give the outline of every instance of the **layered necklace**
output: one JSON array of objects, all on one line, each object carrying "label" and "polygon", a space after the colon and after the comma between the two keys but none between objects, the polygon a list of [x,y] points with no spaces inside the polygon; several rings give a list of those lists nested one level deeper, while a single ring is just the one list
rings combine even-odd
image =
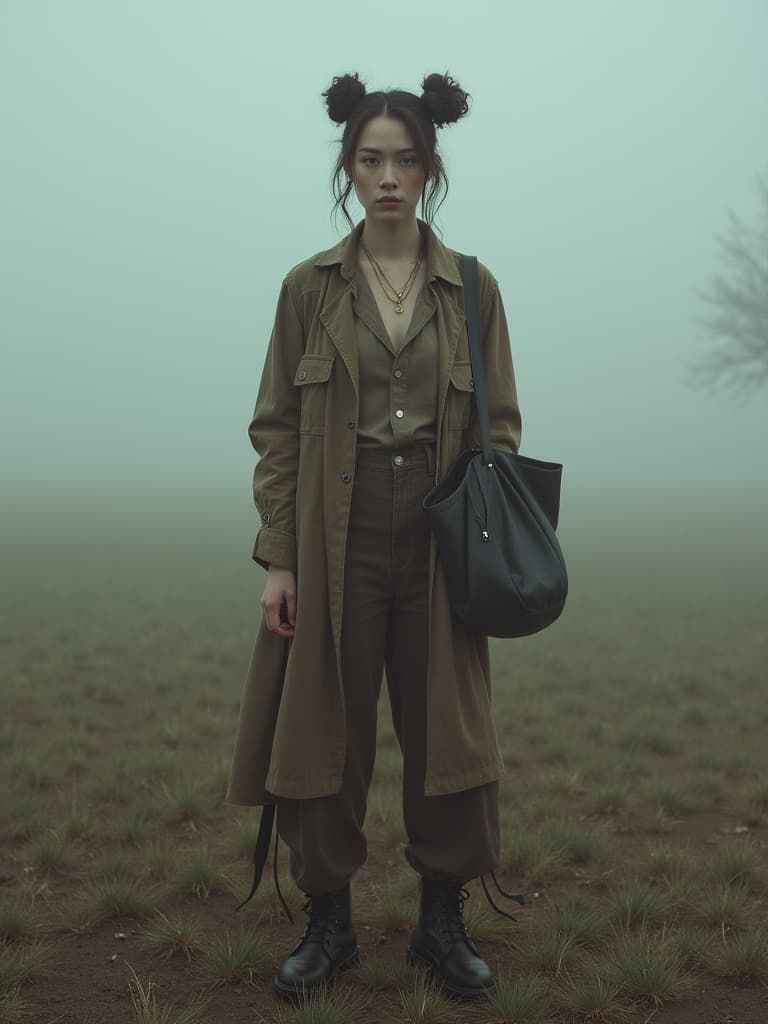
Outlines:
[{"label": "layered necklace", "polygon": [[403,302],[407,297],[414,284],[418,271],[423,260],[423,255],[421,251],[406,282],[400,290],[396,289],[387,278],[382,268],[374,258],[365,245],[361,243],[363,250],[371,264],[375,275],[386,297],[394,303],[394,311],[399,314],[403,312]]}]

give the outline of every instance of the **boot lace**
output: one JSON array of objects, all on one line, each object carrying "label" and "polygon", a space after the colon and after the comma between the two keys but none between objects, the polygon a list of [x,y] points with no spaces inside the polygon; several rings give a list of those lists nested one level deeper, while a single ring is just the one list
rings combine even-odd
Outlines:
[{"label": "boot lace", "polygon": [[[480,879],[486,899],[496,912],[505,917],[516,922],[516,918],[499,907],[494,900],[489,891],[484,874]],[[491,871],[490,874],[496,888],[501,896],[507,899],[515,901],[522,906],[525,905],[525,900],[522,894],[514,894],[506,892],[501,886],[496,877],[495,871]]]},{"label": "boot lace", "polygon": [[446,937],[454,939],[467,939],[468,935],[463,918],[464,905],[470,894],[465,888],[461,887],[452,892],[446,892],[440,900],[441,918],[440,924],[441,930]]},{"label": "boot lace", "polygon": [[313,942],[322,943],[328,932],[334,933],[339,922],[333,907],[329,907],[327,901],[317,897],[308,896],[302,908],[308,917],[301,939],[304,943]]}]

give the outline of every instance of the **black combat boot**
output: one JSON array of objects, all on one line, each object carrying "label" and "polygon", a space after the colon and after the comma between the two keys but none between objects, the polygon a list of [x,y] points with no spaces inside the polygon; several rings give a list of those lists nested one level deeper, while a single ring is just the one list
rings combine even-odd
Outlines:
[{"label": "black combat boot", "polygon": [[468,936],[463,920],[463,905],[469,894],[460,884],[449,881],[439,881],[421,878],[421,900],[419,921],[413,932],[406,958],[411,965],[426,967],[432,976],[443,988],[448,995],[463,999],[472,999],[487,996],[493,989],[494,983],[491,971]]},{"label": "black combat boot", "polygon": [[303,908],[308,914],[308,921],[297,944],[280,968],[274,980],[274,986],[279,996],[296,1001],[323,982],[328,980],[338,971],[359,963],[359,948],[355,932],[351,924],[351,888],[349,884],[340,889],[321,896],[309,896]]}]

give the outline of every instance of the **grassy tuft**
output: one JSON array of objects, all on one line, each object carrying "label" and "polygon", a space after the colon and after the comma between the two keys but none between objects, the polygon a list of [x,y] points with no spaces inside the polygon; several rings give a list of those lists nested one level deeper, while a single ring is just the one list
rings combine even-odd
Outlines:
[{"label": "grassy tuft", "polygon": [[206,1014],[206,1009],[199,997],[188,1007],[181,1009],[172,1004],[164,1006],[158,1005],[152,979],[148,981],[145,989],[132,967],[129,966],[134,979],[128,982],[134,1016],[134,1024],[206,1024],[209,1019]]},{"label": "grassy tuft", "polygon": [[696,919],[707,925],[719,927],[722,933],[744,926],[749,920],[751,915],[751,904],[747,891],[740,887],[725,885],[713,893],[707,892],[701,894],[699,906],[696,912]]},{"label": "grassy tuft", "polygon": [[380,961],[377,954],[378,946],[373,956],[365,957],[355,971],[355,978],[362,985],[375,990],[389,988],[406,989],[417,981],[418,970],[400,959],[393,963]]},{"label": "grassy tuft", "polygon": [[621,998],[621,986],[611,968],[596,962],[585,965],[578,974],[566,976],[555,994],[558,1004],[564,1009],[578,1015],[580,1019],[591,1021],[604,1021],[621,1019],[628,1016],[627,1009]]},{"label": "grassy tuft", "polygon": [[81,922],[84,927],[89,927],[113,917],[145,917],[156,908],[157,896],[147,889],[146,884],[135,879],[115,877],[95,883],[85,896],[81,908]]},{"label": "grassy tuft", "polygon": [[11,942],[29,938],[34,934],[36,925],[34,916],[28,908],[18,899],[4,899],[0,904],[0,941]]},{"label": "grassy tuft", "polygon": [[548,1017],[552,1007],[549,987],[543,979],[530,974],[517,977],[497,977],[494,991],[489,997],[484,1010],[483,1020],[489,1024],[539,1024]]},{"label": "grassy tuft", "polygon": [[27,863],[39,869],[58,870],[70,867],[75,863],[75,857],[66,837],[53,829],[46,829],[44,834],[28,845],[23,857]]},{"label": "grassy tuft", "polygon": [[211,799],[209,794],[199,787],[185,783],[179,783],[173,791],[169,790],[164,786],[166,793],[165,812],[170,822],[185,823],[198,822],[206,819],[211,809]]},{"label": "grassy tuft", "polygon": [[199,966],[200,976],[211,985],[218,986],[239,982],[251,985],[259,985],[258,976],[266,973],[272,966],[272,958],[263,935],[257,932],[243,929],[238,935],[234,935],[229,931],[203,946],[203,957]]},{"label": "grassy tuft", "polygon": [[20,993],[19,988],[14,988],[0,993],[0,1024],[27,1024],[32,1018]]},{"label": "grassy tuft", "polygon": [[559,930],[555,929],[543,934],[533,941],[524,954],[525,961],[530,967],[558,976],[571,964],[577,952],[577,946],[573,935],[563,935]]},{"label": "grassy tuft", "polygon": [[[511,930],[515,927],[514,923],[483,904],[467,902],[464,908],[463,917],[469,936],[479,942],[488,940],[493,941],[510,937]],[[481,892],[481,899],[485,899]]]},{"label": "grassy tuft", "polygon": [[190,954],[201,946],[199,926],[185,918],[179,916],[169,919],[162,911],[158,911],[159,920],[144,930],[144,939],[147,945],[162,957],[167,958],[182,952],[188,960],[192,959]]},{"label": "grassy tuft", "polygon": [[594,868],[603,870],[609,866],[614,857],[611,841],[602,829],[590,823],[569,821],[550,821],[543,827],[549,848],[560,850],[561,862],[568,865]]},{"label": "grassy tuft", "polygon": [[269,1018],[279,1024],[356,1024],[369,1018],[363,1012],[366,1000],[363,996],[351,989],[336,984],[322,985],[308,993],[291,1006],[286,1003],[280,1003],[273,1016]]},{"label": "grassy tuft", "polygon": [[178,861],[177,848],[159,840],[151,840],[142,847],[138,855],[143,867],[144,873],[149,876],[158,879],[166,879],[173,873]]},{"label": "grassy tuft", "polygon": [[553,927],[562,937],[571,937],[577,946],[592,947],[599,945],[603,938],[607,924],[607,916],[604,909],[595,905],[578,892],[567,898],[563,904],[556,907],[553,919]]},{"label": "grassy tuft", "polygon": [[213,893],[231,893],[231,882],[215,864],[211,851],[207,848],[202,847],[181,853],[179,866],[169,875],[168,882],[172,891],[183,895],[188,894],[200,898],[207,898]]},{"label": "grassy tuft", "polygon": [[28,980],[46,975],[51,955],[50,949],[39,939],[34,939],[31,943],[17,946],[0,945],[0,993],[13,990]]},{"label": "grassy tuft", "polygon": [[630,791],[628,784],[619,782],[608,782],[593,789],[590,806],[594,813],[604,815],[617,815],[626,809],[629,801]]},{"label": "grassy tuft", "polygon": [[403,930],[413,927],[418,914],[418,895],[414,877],[409,874],[398,882],[381,886],[371,886],[371,894],[375,902],[372,908],[372,917],[379,927]]},{"label": "grassy tuft", "polygon": [[645,927],[637,931],[620,936],[611,953],[616,977],[623,993],[633,999],[648,1000],[657,1007],[690,991],[691,982],[683,960],[673,940],[666,933],[652,932]]},{"label": "grassy tuft", "polygon": [[658,842],[649,846],[647,860],[641,868],[641,876],[649,881],[662,883],[668,886],[676,885],[688,881],[695,875],[696,865],[688,850],[662,842]]},{"label": "grassy tuft", "polygon": [[760,853],[756,846],[749,841],[728,839],[719,846],[707,867],[707,878],[713,885],[730,886],[750,886],[760,879]]},{"label": "grassy tuft", "polygon": [[458,1019],[457,1007],[428,980],[423,972],[420,972],[415,980],[410,986],[399,988],[400,1003],[406,1024],[443,1024]]},{"label": "grassy tuft", "polygon": [[652,924],[662,924],[672,916],[672,906],[669,896],[646,883],[631,882],[623,888],[615,890],[613,900],[613,920],[627,928]]},{"label": "grassy tuft", "polygon": [[682,927],[670,933],[670,939],[678,953],[684,966],[693,970],[710,970],[714,955],[714,943],[712,937],[708,934],[691,927]]},{"label": "grassy tuft", "polygon": [[539,830],[530,829],[516,832],[507,840],[503,863],[504,868],[513,875],[520,876],[541,882],[556,875],[564,864],[564,851],[559,844],[553,845],[549,838]]},{"label": "grassy tuft", "polygon": [[728,939],[714,956],[711,963],[712,968],[717,974],[741,981],[768,981],[768,934],[761,930],[741,932]]}]

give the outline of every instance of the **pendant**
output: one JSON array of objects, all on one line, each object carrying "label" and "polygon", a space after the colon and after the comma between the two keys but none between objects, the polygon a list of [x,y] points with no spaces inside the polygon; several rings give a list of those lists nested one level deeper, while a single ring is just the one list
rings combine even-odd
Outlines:
[{"label": "pendant", "polygon": [[403,308],[402,304],[399,302],[394,306],[394,311],[398,314],[403,312]]}]

